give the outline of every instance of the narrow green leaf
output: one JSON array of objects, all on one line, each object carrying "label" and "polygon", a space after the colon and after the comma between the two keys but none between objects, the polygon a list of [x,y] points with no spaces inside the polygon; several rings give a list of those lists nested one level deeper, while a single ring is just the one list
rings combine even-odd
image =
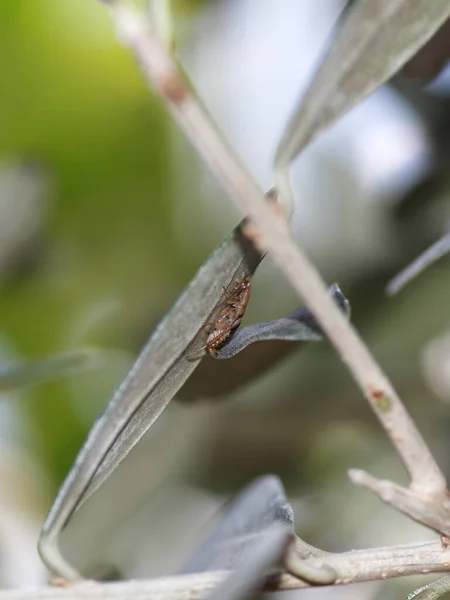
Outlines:
[{"label": "narrow green leaf", "polygon": [[242,233],[243,221],[225,240],[205,263],[155,331],[130,370],[93,426],[69,473],[60,489],[41,531],[39,551],[43,560],[51,571],[70,580],[79,578],[79,574],[61,556],[57,543],[59,534],[73,514],[113,471],[150,427],[201,361],[188,361],[186,355],[198,350],[204,341],[204,325],[213,319],[222,306],[223,287],[245,278],[250,278],[261,260],[261,256]]},{"label": "narrow green leaf", "polygon": [[361,100],[393,76],[433,35],[450,15],[450,0],[356,0],[345,12],[338,26],[335,37],[312,82],[288,123],[277,149],[275,161],[276,180],[282,196],[288,181],[287,170],[291,161],[300,153],[302,149],[323,131],[337,121]]},{"label": "narrow green leaf", "polygon": [[279,478],[273,475],[264,475],[254,480],[242,490],[227,508],[225,516],[188,558],[176,574],[200,573],[207,571],[229,571],[235,569],[247,553],[251,553],[252,549],[259,544],[262,535],[275,525],[281,525],[292,532],[294,527],[294,513],[292,507],[287,501],[282,483]]}]

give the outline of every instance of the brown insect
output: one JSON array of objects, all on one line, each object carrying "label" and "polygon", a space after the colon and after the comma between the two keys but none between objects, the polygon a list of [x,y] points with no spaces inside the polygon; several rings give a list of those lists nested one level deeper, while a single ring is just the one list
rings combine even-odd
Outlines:
[{"label": "brown insect", "polygon": [[212,357],[217,357],[217,350],[233,335],[240,325],[242,319],[249,301],[251,290],[250,282],[246,279],[238,282],[229,289],[224,288],[224,306],[219,314],[218,318],[214,321],[205,325],[209,330],[206,342],[199,350],[186,356],[187,360],[194,360],[201,357],[205,349]]}]

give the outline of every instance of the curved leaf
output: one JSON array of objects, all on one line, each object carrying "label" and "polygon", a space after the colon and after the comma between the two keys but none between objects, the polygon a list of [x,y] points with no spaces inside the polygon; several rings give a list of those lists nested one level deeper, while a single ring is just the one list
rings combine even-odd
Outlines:
[{"label": "curved leaf", "polygon": [[294,542],[294,536],[289,527],[276,524],[261,535],[257,544],[246,553],[242,561],[232,573],[207,596],[207,600],[245,600],[254,596],[258,596],[268,579],[280,573],[282,565],[289,547]]},{"label": "curved leaf", "polygon": [[[287,356],[312,341],[322,339],[320,329],[311,313],[306,308],[302,308],[289,315],[297,319],[297,323],[287,323],[285,332],[288,336],[283,339],[267,339],[262,343],[246,343],[246,329],[251,333],[247,339],[254,337],[254,331],[258,332],[259,325],[250,326],[237,331],[236,336],[244,334],[244,339],[240,338],[245,347],[239,349],[240,354],[233,356],[227,360],[217,360],[207,359],[202,361],[198,368],[186,382],[177,394],[177,399],[184,402],[194,402],[200,399],[218,399],[228,396],[239,388],[248,384],[253,380],[267,372]],[[342,294],[339,288],[336,284],[330,288],[330,292],[346,314],[350,315],[350,307],[348,301]],[[277,325],[270,332],[270,325],[268,334],[278,337],[283,328],[285,319],[280,319],[281,323],[277,333]],[[234,347],[228,345],[218,352],[218,359],[222,357]],[[231,337],[229,344],[240,343],[238,337],[237,342]],[[262,323],[262,333],[267,325]],[[289,336],[296,336],[296,340],[289,339]]]},{"label": "curved leaf", "polygon": [[286,170],[290,163],[317,135],[337,121],[361,100],[394,75],[436,32],[450,15],[450,0],[357,0],[345,11],[331,45],[304,97],[295,110],[286,127],[277,149],[275,161],[275,170],[281,182],[279,192],[283,195],[287,175]]},{"label": "curved leaf", "polygon": [[94,424],[70,471],[60,489],[41,531],[39,551],[43,560],[52,571],[70,580],[79,578],[79,574],[63,559],[57,545],[58,535],[74,513],[113,471],[150,427],[197,366],[199,361],[188,361],[185,355],[197,351],[204,341],[204,325],[215,318],[222,307],[223,286],[251,277],[262,257],[242,233],[243,221],[224,241],[208,259],[155,331],[102,413]]},{"label": "curved leaf", "polygon": [[[324,335],[314,316],[309,309],[305,307],[301,307],[286,317],[279,319],[242,328],[235,333],[223,347],[218,350],[217,359],[228,359],[234,356],[251,344],[258,342],[273,340],[296,341],[319,341],[324,339]],[[330,288],[330,293],[337,303],[348,316],[350,312],[350,305],[337,284],[333,284]]]}]

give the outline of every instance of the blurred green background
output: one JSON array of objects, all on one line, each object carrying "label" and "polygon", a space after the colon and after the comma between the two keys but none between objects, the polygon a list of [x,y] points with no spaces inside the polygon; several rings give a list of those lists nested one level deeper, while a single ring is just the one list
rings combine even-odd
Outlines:
[{"label": "blurred green background", "polygon": [[[148,336],[209,253],[240,217],[170,120],[159,100],[147,89],[131,56],[118,42],[104,6],[92,0],[2,0],[0,4],[0,362],[4,367],[84,348],[97,352],[89,368],[57,381],[1,392],[0,512],[13,527],[0,527],[0,544],[28,567],[0,561],[0,584],[6,587],[45,580],[35,549],[38,528],[90,427]],[[325,344],[292,355],[285,363],[227,401],[172,406],[125,464],[109,493],[93,500],[85,521],[72,531],[80,556],[87,543],[98,562],[113,560],[122,576],[153,575],[173,571],[197,535],[194,523],[207,521],[227,495],[262,473],[274,472],[282,476],[295,508],[300,533],[329,550],[413,540],[431,535],[385,509],[363,491],[351,489],[344,474],[349,467],[367,468],[384,477],[403,477],[398,461],[338,359]],[[400,86],[379,92],[310,150],[293,173],[299,197],[294,224],[297,235],[329,281],[338,280],[352,304],[355,321],[394,380],[444,468],[448,470],[449,341],[444,336],[450,321],[449,261],[439,263],[395,299],[386,300],[383,289],[390,277],[443,232],[448,213],[448,75],[435,90]],[[271,185],[270,162],[282,127],[301,88],[305,87],[343,3],[329,0],[317,3],[224,0],[215,2],[173,2],[178,51],[194,83],[227,136],[266,187]],[[299,301],[267,259],[256,275],[247,322],[279,317],[295,308]],[[97,550],[90,529],[102,522],[103,550]],[[381,589],[371,586],[354,597],[376,598]],[[123,513],[122,521],[108,511],[112,505]],[[168,492],[155,491],[168,478]],[[323,591],[325,599],[341,592]],[[141,494],[129,499],[141,484]]]},{"label": "blurred green background", "polygon": [[[34,178],[47,180],[46,190],[35,198],[41,225],[25,248],[17,247],[13,263],[4,267],[1,301],[2,332],[19,356],[31,358],[71,348],[78,323],[99,303],[118,302],[121,307],[110,321],[88,333],[86,342],[136,350],[178,289],[178,281],[187,279],[190,267],[177,252],[169,222],[173,199],[170,187],[170,125],[159,102],[149,95],[127,52],[117,44],[103,7],[93,2],[18,2],[2,2],[0,46],[3,78],[0,114],[1,156],[25,163],[23,169],[34,169]],[[69,401],[66,385],[54,383],[27,391],[24,409],[34,435],[27,442],[50,467],[51,477],[60,482],[86,432],[86,424]],[[106,397],[89,399],[97,411]]]}]

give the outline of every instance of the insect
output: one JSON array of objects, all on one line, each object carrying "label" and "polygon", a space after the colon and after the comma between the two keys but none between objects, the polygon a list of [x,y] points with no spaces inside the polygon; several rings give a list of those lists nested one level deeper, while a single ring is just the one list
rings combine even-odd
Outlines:
[{"label": "insect", "polygon": [[212,357],[217,357],[217,350],[233,335],[240,325],[242,319],[249,301],[251,290],[251,285],[247,278],[238,282],[229,289],[224,288],[224,305],[216,320],[204,326],[209,330],[206,342],[199,350],[186,356],[187,360],[194,360],[201,357],[205,349]]}]

